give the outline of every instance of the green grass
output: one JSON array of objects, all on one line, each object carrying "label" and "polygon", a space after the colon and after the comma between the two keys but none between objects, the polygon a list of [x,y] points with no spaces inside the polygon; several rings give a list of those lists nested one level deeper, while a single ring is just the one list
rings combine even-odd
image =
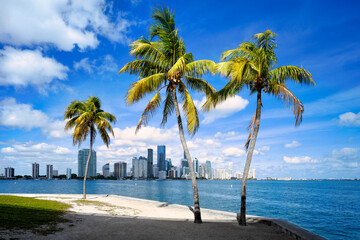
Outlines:
[{"label": "green grass", "polygon": [[68,222],[68,220],[63,218],[63,215],[66,211],[71,206],[67,204],[48,200],[41,200],[33,198],[12,196],[0,195],[0,230],[30,230],[35,233],[39,233],[45,235],[61,229],[56,227],[57,223]]}]

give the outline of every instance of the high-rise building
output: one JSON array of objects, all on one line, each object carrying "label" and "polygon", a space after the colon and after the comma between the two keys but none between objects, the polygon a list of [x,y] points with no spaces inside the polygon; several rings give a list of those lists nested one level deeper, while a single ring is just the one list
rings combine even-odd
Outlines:
[{"label": "high-rise building", "polygon": [[157,164],[160,172],[161,171],[166,171],[165,158],[166,160],[166,149],[165,145],[161,145],[157,146]]},{"label": "high-rise building", "polygon": [[153,177],[158,178],[159,178],[159,167],[158,169],[157,164],[154,164],[153,167]]},{"label": "high-rise building", "polygon": [[148,149],[147,161],[148,167],[147,165],[148,172],[147,174],[148,178],[152,178],[153,176],[153,149]]},{"label": "high-rise building", "polygon": [[52,179],[53,177],[53,165],[49,164],[50,165],[46,165],[46,178],[48,179]]},{"label": "high-rise building", "polygon": [[159,180],[165,180],[166,178],[166,171],[159,171]]},{"label": "high-rise building", "polygon": [[[86,164],[89,154],[90,150],[88,149],[80,149],[78,153],[78,176],[80,177],[84,177],[85,174]],[[96,175],[96,164],[97,160],[96,155],[96,151],[92,150],[92,151],[89,163],[88,172],[87,177],[95,177]]]},{"label": "high-rise building", "polygon": [[110,164],[109,163],[105,163],[107,164],[103,165],[102,169],[103,173],[103,175],[105,178],[110,177]]},{"label": "high-rise building", "polygon": [[32,178],[34,179],[38,179],[39,177],[39,164],[35,162],[35,163],[32,164]]},{"label": "high-rise building", "polygon": [[172,165],[171,158],[167,158],[165,161],[166,165],[165,163],[165,170],[167,173],[167,175],[170,169],[171,171]]},{"label": "high-rise building", "polygon": [[141,156],[138,158],[134,157],[132,160],[133,168],[132,166],[133,172],[133,177],[136,178],[147,178],[147,160],[145,157]]},{"label": "high-rise building", "polygon": [[174,169],[172,169],[168,171],[168,175],[170,179],[172,179],[176,178],[176,170]]},{"label": "high-rise building", "polygon": [[213,171],[211,165],[211,161],[206,161],[206,172],[205,176],[206,174],[205,178],[209,179],[213,179]]},{"label": "high-rise building", "polygon": [[127,177],[127,163],[125,162],[120,161],[120,162],[115,163],[114,166],[114,177],[118,179],[119,179]]},{"label": "high-rise building", "polygon": [[195,157],[193,161],[193,168],[195,173],[198,173],[199,169],[199,163],[197,158]]},{"label": "high-rise building", "polygon": [[71,179],[71,173],[72,175],[71,170],[71,168],[67,168],[66,171],[66,177],[68,180]]},{"label": "high-rise building", "polygon": [[8,168],[5,168],[5,178],[14,178],[14,168],[10,167],[6,167]]},{"label": "high-rise building", "polygon": [[55,175],[57,178],[58,174],[58,170],[54,170],[54,168],[52,172],[54,177]]}]

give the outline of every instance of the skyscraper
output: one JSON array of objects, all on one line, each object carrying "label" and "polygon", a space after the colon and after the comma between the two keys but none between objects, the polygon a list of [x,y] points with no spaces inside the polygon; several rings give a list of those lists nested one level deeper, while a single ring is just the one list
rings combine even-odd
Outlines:
[{"label": "skyscraper", "polygon": [[127,175],[127,163],[125,162],[120,161],[120,162],[115,163],[114,166],[114,177],[118,179],[123,178],[125,178]]},{"label": "skyscraper", "polygon": [[48,179],[52,179],[53,177],[53,165],[49,165],[51,164],[47,165],[46,166],[46,178]]},{"label": "skyscraper", "polygon": [[193,163],[194,172],[197,173],[198,173],[199,169],[199,163],[197,158],[194,158]]},{"label": "skyscraper", "polygon": [[160,145],[158,146],[157,147],[157,162],[159,170],[159,172],[162,171],[166,171],[165,158],[166,160],[166,149],[165,145]]},{"label": "skyscraper", "polygon": [[13,178],[14,176],[14,168],[10,167],[6,167],[8,168],[5,168],[5,178]]},{"label": "skyscraper", "polygon": [[213,179],[213,171],[211,165],[211,161],[206,161],[207,168],[206,169],[206,175],[208,176],[204,176],[208,179]]},{"label": "skyscraper", "polygon": [[68,180],[71,179],[71,173],[72,175],[71,170],[71,168],[67,168],[66,171],[66,177]]},{"label": "skyscraper", "polygon": [[[84,177],[86,167],[86,163],[89,155],[89,149],[83,149],[78,151],[78,176],[80,177]],[[96,151],[92,150],[91,158],[90,159],[87,177],[95,177],[96,175]]]},{"label": "skyscraper", "polygon": [[107,164],[103,165],[102,169],[103,173],[103,176],[107,178],[108,177],[110,177],[110,164],[109,163],[105,163]]},{"label": "skyscraper", "polygon": [[148,149],[147,163],[148,165],[148,175],[147,173],[148,178],[154,177],[153,176],[153,149]]},{"label": "skyscraper", "polygon": [[133,168],[132,166],[133,172],[133,177],[136,178],[147,178],[147,159],[144,157],[140,156],[139,158],[134,157],[132,160]]},{"label": "skyscraper", "polygon": [[32,164],[32,178],[34,179],[38,179],[39,177],[39,164],[35,162],[35,163]]}]

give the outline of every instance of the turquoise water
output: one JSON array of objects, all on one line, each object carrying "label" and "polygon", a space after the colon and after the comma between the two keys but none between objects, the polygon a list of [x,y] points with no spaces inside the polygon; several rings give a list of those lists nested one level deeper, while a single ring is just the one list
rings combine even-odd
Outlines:
[{"label": "turquoise water", "polygon": [[[315,233],[329,239],[360,239],[360,181],[248,181],[247,194],[247,214],[284,219]],[[123,180],[119,181],[97,180],[88,180],[87,185],[87,194],[112,194],[160,201],[185,205],[193,205],[191,181],[143,181]],[[201,208],[206,208],[234,212],[238,212],[240,207],[240,193],[241,181],[198,181]],[[82,181],[74,180],[69,181],[65,180],[31,180],[9,181],[0,181],[0,193],[43,193],[82,194]]]}]

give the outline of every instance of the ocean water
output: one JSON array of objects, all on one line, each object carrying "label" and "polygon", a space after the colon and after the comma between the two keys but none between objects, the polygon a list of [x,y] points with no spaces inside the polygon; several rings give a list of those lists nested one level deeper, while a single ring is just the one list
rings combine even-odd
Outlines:
[{"label": "ocean water", "polygon": [[[291,222],[328,239],[360,239],[360,181],[248,181],[247,190],[247,214],[263,216],[274,218],[280,218]],[[185,205],[193,205],[191,181],[177,180],[156,181],[134,180],[122,180],[118,181],[104,180],[88,180],[87,185],[87,194],[109,194],[154,200]],[[200,207],[233,212],[239,212],[240,206],[240,195],[241,181],[204,181],[198,181]],[[0,181],[0,193],[43,193],[82,194],[82,180],[30,180],[8,181]]]}]

